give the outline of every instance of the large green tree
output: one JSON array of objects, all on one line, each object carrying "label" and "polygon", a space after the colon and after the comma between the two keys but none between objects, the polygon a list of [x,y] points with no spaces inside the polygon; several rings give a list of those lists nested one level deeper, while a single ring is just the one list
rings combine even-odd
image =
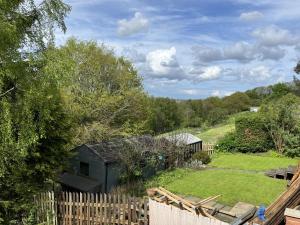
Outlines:
[{"label": "large green tree", "polygon": [[148,115],[148,98],[143,90],[141,78],[133,66],[130,62],[121,57],[117,57],[114,53],[104,46],[100,46],[95,42],[91,41],[87,42],[70,39],[65,45],[59,48],[53,48],[47,51],[47,65],[45,68],[45,74],[51,74],[52,77],[58,74],[63,74],[63,78],[60,85],[63,93],[67,100],[66,108],[74,115],[76,123],[76,143],[81,144],[87,142],[97,142],[117,136],[128,136],[140,134],[146,131]]},{"label": "large green tree", "polygon": [[265,125],[277,151],[281,153],[285,151],[289,151],[294,152],[293,155],[300,155],[300,137],[300,107],[299,109],[300,102],[300,98],[292,94],[288,94],[278,99],[276,99],[262,106],[261,111],[262,116],[265,118]]},{"label": "large green tree", "polygon": [[43,1],[37,6],[33,0],[11,0],[9,1],[0,1],[0,122],[0,224],[20,224],[32,201],[33,194],[44,188],[48,181],[55,178],[68,154],[66,146],[70,138],[70,120],[63,106],[64,101],[60,93],[56,79],[43,73],[44,62],[41,56],[46,47],[53,42],[53,29],[57,26],[65,30],[64,18],[71,8],[59,0],[51,0]]}]

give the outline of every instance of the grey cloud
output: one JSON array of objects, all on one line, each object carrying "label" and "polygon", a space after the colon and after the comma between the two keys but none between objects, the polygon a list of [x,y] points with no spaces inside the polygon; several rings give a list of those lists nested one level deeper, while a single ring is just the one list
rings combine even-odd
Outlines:
[{"label": "grey cloud", "polygon": [[146,56],[145,54],[138,51],[133,47],[127,47],[123,49],[121,54],[125,57],[134,62],[135,63],[141,63],[146,62]]},{"label": "grey cloud", "polygon": [[221,50],[214,48],[203,46],[193,46],[192,49],[194,56],[197,61],[204,62],[208,62],[222,60],[223,58]]},{"label": "grey cloud", "polygon": [[263,28],[259,28],[253,31],[252,34],[258,41],[261,45],[266,46],[273,46],[288,45],[292,45],[296,44],[299,40],[299,37],[296,37],[289,32],[291,31],[286,30],[274,25],[273,25],[268,26]]}]

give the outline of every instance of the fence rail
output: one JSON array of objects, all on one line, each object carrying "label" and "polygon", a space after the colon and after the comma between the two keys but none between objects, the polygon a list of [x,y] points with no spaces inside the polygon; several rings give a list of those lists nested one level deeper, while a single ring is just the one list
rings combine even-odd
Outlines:
[{"label": "fence rail", "polygon": [[35,201],[38,210],[37,213],[38,222],[49,225],[71,225],[75,224],[82,225],[128,225],[144,225],[148,224],[148,199],[143,199],[117,194],[103,194],[85,193],[63,192],[56,195],[52,192],[48,192],[39,195],[35,197]]},{"label": "fence rail", "polygon": [[215,151],[214,148],[215,144],[209,143],[203,143],[202,148],[203,151],[207,152],[208,155],[213,155]]}]

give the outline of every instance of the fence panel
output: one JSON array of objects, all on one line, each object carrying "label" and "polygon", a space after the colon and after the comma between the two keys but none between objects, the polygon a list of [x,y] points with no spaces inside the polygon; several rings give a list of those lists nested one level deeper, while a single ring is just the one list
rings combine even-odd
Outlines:
[{"label": "fence panel", "polygon": [[203,143],[202,150],[206,152],[207,152],[208,155],[213,155],[214,153],[214,146],[216,145],[209,143]]},{"label": "fence panel", "polygon": [[228,225],[230,224],[217,220],[216,220],[201,216],[202,215],[197,215],[185,210],[182,210],[174,206],[156,202],[156,201],[150,199],[149,202],[149,225]]},{"label": "fence panel", "polygon": [[124,225],[148,225],[148,199],[133,198],[118,194],[105,194],[83,193],[79,193],[63,192],[56,195],[52,192],[47,193],[43,193],[35,197],[34,201],[38,207],[37,216],[38,222],[49,225],[71,225],[75,224],[82,225],[117,225],[115,224]]}]

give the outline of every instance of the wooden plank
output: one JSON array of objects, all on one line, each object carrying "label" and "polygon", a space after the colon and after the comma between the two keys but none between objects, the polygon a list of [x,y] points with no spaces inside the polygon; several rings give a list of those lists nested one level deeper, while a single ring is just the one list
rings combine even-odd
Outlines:
[{"label": "wooden plank", "polygon": [[109,224],[106,222],[108,221],[107,218],[108,211],[107,210],[107,196],[104,192],[103,198],[104,196],[104,214],[103,215],[104,225],[105,225]]},{"label": "wooden plank", "polygon": [[122,217],[122,223],[120,224],[125,225],[126,215],[126,202],[127,204],[126,200],[126,196],[124,195],[123,194],[122,201],[122,212],[123,216]]},{"label": "wooden plank", "polygon": [[144,225],[148,224],[148,199],[144,198],[144,206],[143,204],[144,210]]},{"label": "wooden plank", "polygon": [[118,214],[117,212],[118,216],[116,217],[118,217],[118,221],[117,224],[120,225],[121,223],[121,195],[119,194],[117,195],[118,207]]},{"label": "wooden plank", "polygon": [[91,213],[92,221],[91,219],[92,225],[96,224],[95,223],[95,195],[93,192],[91,195]]},{"label": "wooden plank", "polygon": [[131,224],[132,222],[132,212],[131,208],[132,200],[130,196],[129,195],[127,199],[128,203],[127,207],[128,211],[128,224]]},{"label": "wooden plank", "polygon": [[117,198],[116,194],[113,194],[113,224],[116,224],[117,222],[117,210],[118,212],[117,206],[118,208],[117,202]]},{"label": "wooden plank", "polygon": [[99,196],[97,192],[95,195],[95,224],[98,224],[99,220],[98,221],[99,217],[99,208],[98,204],[99,200]]},{"label": "wooden plank", "polygon": [[132,197],[132,206],[133,204],[132,211],[132,219],[133,223],[136,223],[137,222],[136,209],[137,211],[136,206],[136,201],[135,197]]},{"label": "wooden plank", "polygon": [[91,193],[87,193],[87,203],[86,201],[87,208],[86,206],[87,210],[87,224],[90,225],[91,221],[90,220],[90,208],[91,210],[90,203],[90,197]]},{"label": "wooden plank", "polygon": [[80,191],[79,198],[80,198],[79,207],[80,205],[79,210],[79,214],[80,222],[79,220],[80,223],[78,224],[82,225],[83,223],[82,219],[83,221],[83,203],[82,205],[83,201],[83,195]]},{"label": "wooden plank", "polygon": [[101,221],[101,225],[102,225],[103,217],[103,200],[104,202],[103,196],[101,193],[100,195],[99,198],[100,196],[99,203],[100,208],[99,215],[99,220]]}]

